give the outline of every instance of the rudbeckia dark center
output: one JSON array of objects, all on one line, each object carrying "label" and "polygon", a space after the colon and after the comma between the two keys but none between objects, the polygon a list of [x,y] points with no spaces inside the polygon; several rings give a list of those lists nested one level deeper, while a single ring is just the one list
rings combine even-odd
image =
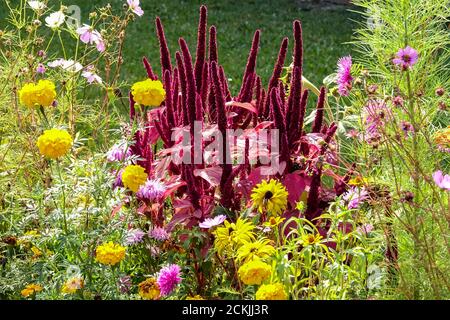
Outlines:
[{"label": "rudbeckia dark center", "polygon": [[264,196],[264,199],[267,200],[271,199],[273,197],[273,193],[271,191],[267,191]]}]

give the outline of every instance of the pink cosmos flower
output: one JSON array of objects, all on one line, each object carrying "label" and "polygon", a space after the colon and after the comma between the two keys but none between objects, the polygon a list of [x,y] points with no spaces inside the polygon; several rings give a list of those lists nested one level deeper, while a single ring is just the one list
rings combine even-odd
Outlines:
[{"label": "pink cosmos flower", "polygon": [[348,96],[350,89],[351,91],[353,78],[351,75],[352,60],[351,56],[345,56],[347,57],[343,57],[338,60],[337,80],[338,88],[338,93],[342,96]]},{"label": "pink cosmos flower", "polygon": [[226,220],[226,216],[224,215],[219,215],[213,218],[206,218],[203,222],[199,223],[199,227],[202,228],[208,229],[221,224]]},{"label": "pink cosmos flower", "polygon": [[414,49],[409,46],[405,48],[401,49],[396,53],[396,57],[393,59],[393,63],[396,65],[400,66],[404,69],[406,69],[413,66],[418,60],[418,52]]},{"label": "pink cosmos flower", "polygon": [[97,31],[92,29],[92,27],[88,25],[84,24],[84,25],[76,30],[76,32],[80,35],[80,39],[83,43],[88,44],[96,44],[97,50],[102,53],[105,49],[105,44],[100,33]]},{"label": "pink cosmos flower", "polygon": [[443,175],[443,172],[439,170],[432,174],[434,181],[438,187],[445,190],[450,191],[450,175]]},{"label": "pink cosmos flower", "polygon": [[161,296],[165,296],[169,295],[182,280],[181,275],[181,267],[175,264],[173,264],[166,267],[163,267],[160,271],[157,280],[157,282],[160,288]]},{"label": "pink cosmos flower", "polygon": [[97,84],[102,84],[102,78],[93,72],[91,71],[83,71],[82,74],[83,77],[86,78],[88,83],[91,84],[95,82],[99,83]]},{"label": "pink cosmos flower", "polygon": [[127,2],[131,11],[136,14],[136,15],[141,16],[145,13],[144,12],[140,6],[140,1],[138,0],[127,0]]}]

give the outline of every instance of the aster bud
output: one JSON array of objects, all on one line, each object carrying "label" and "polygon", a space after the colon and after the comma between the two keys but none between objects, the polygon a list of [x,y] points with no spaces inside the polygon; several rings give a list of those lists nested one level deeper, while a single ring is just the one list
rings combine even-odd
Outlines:
[{"label": "aster bud", "polygon": [[442,96],[446,93],[445,92],[444,88],[440,87],[441,88],[437,88],[435,91],[435,94],[438,96]]},{"label": "aster bud", "polygon": [[410,191],[406,191],[402,193],[404,194],[403,195],[401,199],[402,202],[412,203],[414,199],[414,194]]},{"label": "aster bud", "polygon": [[403,106],[404,102],[403,98],[400,96],[396,96],[395,98],[394,96],[393,102],[394,106],[399,107]]},{"label": "aster bud", "polygon": [[378,85],[374,84],[369,86],[368,85],[367,91],[369,94],[373,94],[376,93],[377,89],[378,91]]},{"label": "aster bud", "polygon": [[41,26],[41,24],[42,24],[40,20],[37,19],[33,21],[33,25],[37,27]]},{"label": "aster bud", "polygon": [[443,111],[446,111],[447,110],[447,106],[445,102],[444,101],[440,101],[438,105],[438,108]]}]

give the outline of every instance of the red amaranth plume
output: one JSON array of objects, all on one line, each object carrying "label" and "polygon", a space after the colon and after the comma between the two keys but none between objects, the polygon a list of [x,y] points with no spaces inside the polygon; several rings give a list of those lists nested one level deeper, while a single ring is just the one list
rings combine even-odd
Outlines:
[{"label": "red amaranth plume", "polygon": [[176,54],[176,58],[179,76],[178,79],[179,79],[181,95],[181,105],[179,105],[180,111],[182,118],[182,122],[183,126],[184,126],[188,125],[189,121],[188,117],[188,113],[186,105],[187,95],[187,87],[185,69],[183,61],[180,53],[177,50]]},{"label": "red amaranth plume", "polygon": [[169,72],[172,72],[172,68],[170,54],[165,36],[164,30],[161,21],[159,17],[157,17],[155,23],[156,23],[157,35],[159,40],[160,48],[160,54],[162,73],[163,75],[165,72],[165,70],[169,70]]},{"label": "red amaranth plume", "polygon": [[201,79],[202,81],[201,90],[200,95],[201,93],[201,99],[203,107],[203,112],[207,115],[209,120],[210,120],[210,116],[208,108],[208,96],[210,80],[209,73],[209,66],[208,62],[205,62],[203,66],[203,70]]},{"label": "red amaranth plume", "polygon": [[228,82],[222,65],[219,68],[220,76],[220,80],[222,84],[224,92],[225,92],[226,98],[225,97],[226,102],[230,101],[232,100],[231,93],[229,89]]},{"label": "red amaranth plume", "polygon": [[186,79],[186,86],[187,92],[186,105],[188,113],[188,118],[190,127],[191,137],[192,141],[194,137],[194,123],[196,119],[196,91],[195,78],[194,71],[192,63],[192,57],[186,42],[183,38],[179,38],[179,43],[182,53],[185,71]]},{"label": "red amaranth plume", "polygon": [[[281,75],[282,69],[283,68],[286,56],[288,43],[288,38],[284,38],[281,44],[276,64],[275,64],[273,72],[269,82],[268,89],[269,94],[272,90],[272,89],[278,86],[278,82]],[[266,99],[265,107],[263,116],[266,118],[269,116],[270,100],[271,99]]]},{"label": "red amaranth plume", "polygon": [[173,106],[173,94],[172,89],[173,91],[172,84],[171,75],[169,70],[166,70],[164,76],[164,81],[166,93],[166,97],[165,101],[166,111],[167,125],[171,128],[175,126],[175,118]]},{"label": "red amaranth plume", "polygon": [[290,92],[287,103],[286,122],[288,132],[290,133],[289,140],[290,145],[294,144],[296,136],[295,133],[298,129],[299,123],[298,123],[301,105],[302,82],[301,81],[301,71],[299,67],[294,67],[290,88]]},{"label": "red amaranth plume", "polygon": [[293,63],[294,68],[299,66],[301,73],[303,72],[302,67],[303,69],[303,44],[302,33],[301,22],[297,20],[295,20],[293,24],[294,34],[294,65]]},{"label": "red amaranth plume", "polygon": [[256,71],[256,64],[257,56],[259,48],[260,36],[260,30],[256,30],[253,39],[246,66],[245,71],[243,76],[241,88],[238,97],[238,101],[243,102],[248,102],[241,99],[243,97],[247,97],[252,92],[248,92],[249,88],[248,84],[249,80],[248,79],[254,75]]},{"label": "red amaranth plume", "polygon": [[214,62],[218,63],[217,41],[217,33],[216,28],[215,26],[211,26],[209,32],[209,61],[211,62],[216,61]]},{"label": "red amaranth plume", "polygon": [[142,60],[148,76],[151,80],[156,80],[158,79],[157,75],[155,75],[149,62],[147,58],[145,57],[144,56]]},{"label": "red amaranth plume", "polygon": [[175,68],[174,71],[172,83],[172,100],[171,98],[172,103],[172,107],[174,118],[174,125],[179,127],[182,123],[181,119],[178,112],[179,108],[179,102],[178,104],[179,98],[179,87],[178,72],[178,68]]},{"label": "red amaranth plume", "polygon": [[284,116],[282,110],[282,102],[279,93],[278,88],[273,88],[270,95],[271,117],[274,124],[275,128],[279,130],[280,146],[280,162],[286,162],[286,165],[289,166],[289,149],[286,129]]},{"label": "red amaranth plume", "polygon": [[326,91],[325,87],[321,87],[316,109],[316,114],[313,126],[311,132],[314,133],[319,133],[321,130],[323,123],[324,112],[325,98]]},{"label": "red amaranth plume", "polygon": [[200,15],[198,27],[198,34],[196,54],[195,68],[196,90],[197,94],[201,92],[202,81],[202,77],[205,59],[206,51],[206,43],[207,21],[207,8],[203,4],[200,8]]}]

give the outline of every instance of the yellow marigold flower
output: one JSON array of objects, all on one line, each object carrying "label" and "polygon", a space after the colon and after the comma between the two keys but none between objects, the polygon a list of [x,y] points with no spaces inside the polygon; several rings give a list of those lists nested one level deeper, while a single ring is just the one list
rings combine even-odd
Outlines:
[{"label": "yellow marigold flower", "polygon": [[145,106],[158,107],[164,101],[166,96],[166,92],[161,81],[148,79],[147,80],[135,83],[131,89],[134,100],[140,105]]},{"label": "yellow marigold flower", "polygon": [[79,277],[74,277],[69,279],[68,279],[63,286],[62,291],[63,293],[72,294],[81,289],[84,287],[84,282],[83,278]]},{"label": "yellow marigold flower", "polygon": [[194,295],[196,296],[188,296],[187,295],[186,300],[205,300],[204,298],[199,295]]},{"label": "yellow marigold flower", "polygon": [[275,249],[270,243],[269,239],[264,238],[256,241],[245,242],[237,251],[237,260],[247,262],[256,259],[268,257],[275,253]]},{"label": "yellow marigold flower", "polygon": [[122,181],[125,187],[126,187],[134,192],[138,191],[140,186],[141,186],[145,183],[147,179],[147,175],[144,168],[138,165],[128,165],[124,170],[122,174]]},{"label": "yellow marigold flower", "polygon": [[29,284],[21,291],[21,295],[24,297],[28,297],[38,292],[42,291],[43,288],[40,285],[36,284]]},{"label": "yellow marigold flower", "polygon": [[285,300],[287,299],[287,295],[282,284],[280,283],[275,283],[271,284],[263,284],[257,291],[255,296],[256,300]]},{"label": "yellow marigold flower", "polygon": [[221,254],[225,251],[236,250],[246,242],[252,242],[255,238],[253,231],[255,227],[251,222],[244,219],[239,218],[235,223],[231,223],[226,220],[224,221],[224,225],[217,228],[214,233],[215,237],[214,245],[219,254]]},{"label": "yellow marigold flower", "polygon": [[320,243],[320,242],[323,237],[319,234],[304,234],[303,236],[302,234],[301,242],[303,246],[306,246]]},{"label": "yellow marigold flower", "polygon": [[156,279],[154,278],[149,278],[144,281],[140,283],[139,282],[138,288],[139,286],[139,294],[143,299],[152,300],[156,300],[160,295],[160,289]]},{"label": "yellow marigold flower", "polygon": [[48,80],[41,80],[36,84],[32,83],[28,83],[23,86],[19,91],[19,99],[22,104],[26,106],[31,108],[37,106],[42,106],[46,107],[51,105],[56,98],[56,94],[55,85],[52,81]]},{"label": "yellow marigold flower", "polygon": [[118,244],[114,244],[113,242],[107,242],[97,247],[96,252],[96,260],[100,263],[113,266],[114,265],[115,265],[124,259],[126,248]]},{"label": "yellow marigold flower", "polygon": [[283,213],[287,206],[288,193],[284,185],[277,181],[273,179],[269,180],[271,181],[264,180],[254,188],[253,188],[251,196],[253,203],[253,207],[257,208],[261,214],[265,210],[274,215],[279,215]]},{"label": "yellow marigold flower", "polygon": [[72,138],[68,132],[64,130],[53,128],[55,129],[45,130],[43,134],[39,137],[37,141],[37,145],[41,154],[49,158],[56,159],[64,155],[69,151],[72,146],[73,142]]},{"label": "yellow marigold flower", "polygon": [[434,135],[434,142],[439,146],[443,148],[450,148],[450,124],[447,128],[437,131]]},{"label": "yellow marigold flower", "polygon": [[239,268],[238,273],[239,277],[244,284],[249,285],[260,285],[264,281],[270,277],[271,273],[271,267],[267,264],[258,259],[256,260],[250,261],[244,264]]}]

